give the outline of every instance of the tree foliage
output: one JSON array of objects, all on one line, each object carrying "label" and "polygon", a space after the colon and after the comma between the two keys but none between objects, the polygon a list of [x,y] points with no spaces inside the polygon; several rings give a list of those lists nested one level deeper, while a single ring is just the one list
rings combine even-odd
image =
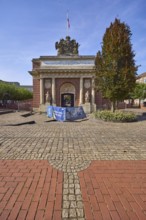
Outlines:
[{"label": "tree foliage", "polygon": [[119,19],[115,19],[115,21],[111,24],[109,28],[107,28],[105,33],[103,37],[102,50],[98,51],[95,62],[96,68],[96,85],[98,89],[102,92],[103,96],[111,101],[112,105],[112,111],[116,110],[115,109],[115,104],[117,101],[121,101],[125,99],[128,95],[133,90],[135,86],[137,66],[135,65],[135,61],[134,59],[135,55],[132,49],[131,38],[131,32],[129,26],[124,23],[121,23]]},{"label": "tree foliage", "polygon": [[8,83],[2,82],[0,82],[0,100],[24,100],[31,99],[33,95],[31,94],[33,93],[24,88],[18,87],[14,85]]},{"label": "tree foliage", "polygon": [[131,98],[135,99],[144,100],[146,97],[146,84],[144,83],[136,83],[136,85],[133,91],[130,95]]}]

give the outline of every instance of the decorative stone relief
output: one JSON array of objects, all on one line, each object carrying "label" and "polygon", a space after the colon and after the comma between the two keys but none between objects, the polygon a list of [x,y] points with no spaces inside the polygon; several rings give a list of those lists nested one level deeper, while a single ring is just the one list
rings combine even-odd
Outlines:
[{"label": "decorative stone relief", "polygon": [[61,39],[60,42],[56,42],[55,45],[55,47],[58,51],[58,55],[78,55],[78,51],[79,45],[76,41],[77,40],[72,39],[74,40],[71,40],[70,36],[66,36],[66,39]]},{"label": "decorative stone relief", "polygon": [[85,103],[89,102],[90,100],[90,95],[88,89],[87,92],[85,94]]},{"label": "decorative stone relief", "polygon": [[50,103],[51,99],[51,97],[49,91],[47,91],[45,95],[46,97],[46,103]]},{"label": "decorative stone relief", "polygon": [[75,88],[73,84],[69,83],[66,83],[62,85],[60,91],[61,94],[66,93],[70,93],[75,94]]},{"label": "decorative stone relief", "polygon": [[85,79],[84,84],[84,88],[89,89],[91,87],[91,83],[90,79]]},{"label": "decorative stone relief", "polygon": [[40,68],[40,61],[34,61],[33,64],[33,69],[37,69]]},{"label": "decorative stone relief", "polygon": [[51,87],[51,80],[49,79],[45,79],[45,89],[50,89]]}]

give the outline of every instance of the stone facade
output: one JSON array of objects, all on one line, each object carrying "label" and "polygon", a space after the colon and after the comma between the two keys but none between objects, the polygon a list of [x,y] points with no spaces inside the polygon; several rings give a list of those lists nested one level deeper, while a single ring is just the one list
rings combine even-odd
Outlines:
[{"label": "stone facade", "polygon": [[[46,107],[49,105],[58,106],[83,106],[86,113],[90,113],[96,110],[96,104],[98,104],[97,107],[101,108],[103,100],[100,92],[95,92],[94,84],[95,74],[95,66],[94,62],[95,60],[95,56],[82,56],[78,55],[78,50],[79,44],[75,40],[71,40],[70,40],[69,36],[66,40],[62,40],[58,43],[56,41],[56,47],[59,51],[57,56],[41,56],[32,60],[32,71],[29,71],[33,78],[33,90],[34,94],[33,103],[33,108],[40,111],[46,111]],[[88,102],[84,95],[88,93]],[[73,53],[76,51],[76,54]]]},{"label": "stone facade", "polygon": [[139,75],[138,76],[136,82],[141,83],[146,83],[146,72],[143,73]]},{"label": "stone facade", "polygon": [[[136,99],[134,100],[135,104],[139,105],[141,108],[145,110],[146,108],[146,99],[142,100],[141,99],[141,103],[139,99]],[[138,76],[136,82],[139,83],[146,83],[146,72],[143,73],[139,75]],[[146,93],[145,89],[143,92]]]},{"label": "stone facade", "polygon": [[[69,56],[62,57],[54,56],[49,56],[47,57],[41,57],[37,59],[33,59],[33,70],[29,72],[33,77],[33,88],[34,94],[33,107],[41,111],[45,110],[48,104],[46,100],[46,93],[48,92],[50,96],[50,100],[49,104],[52,105],[63,106],[63,102],[62,100],[65,94],[72,95],[72,99],[73,105],[71,106],[78,106],[82,105],[86,111],[85,99],[85,95],[88,90],[89,94],[90,112],[93,111],[95,107],[95,102],[94,79],[95,73],[94,60],[95,56],[79,56],[75,57]],[[40,65],[36,65],[36,63],[39,64]]]}]

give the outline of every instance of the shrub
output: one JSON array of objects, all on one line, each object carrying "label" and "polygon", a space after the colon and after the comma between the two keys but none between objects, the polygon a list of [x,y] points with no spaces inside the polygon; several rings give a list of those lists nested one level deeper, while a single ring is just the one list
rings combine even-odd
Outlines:
[{"label": "shrub", "polygon": [[95,118],[97,118],[101,119],[105,121],[121,122],[132,122],[137,121],[137,117],[134,113],[130,112],[125,112],[119,111],[113,112],[106,110],[102,110],[104,111],[96,111],[95,114]]}]

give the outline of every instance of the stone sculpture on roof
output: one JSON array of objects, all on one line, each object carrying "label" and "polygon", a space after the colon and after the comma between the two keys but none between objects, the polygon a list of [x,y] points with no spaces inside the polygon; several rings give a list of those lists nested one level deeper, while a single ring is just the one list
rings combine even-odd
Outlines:
[{"label": "stone sculpture on roof", "polygon": [[58,55],[78,55],[78,51],[79,45],[76,41],[76,40],[73,39],[72,41],[70,38],[70,36],[66,36],[66,39],[61,39],[60,42],[56,42],[55,45],[55,47],[58,51]]}]

